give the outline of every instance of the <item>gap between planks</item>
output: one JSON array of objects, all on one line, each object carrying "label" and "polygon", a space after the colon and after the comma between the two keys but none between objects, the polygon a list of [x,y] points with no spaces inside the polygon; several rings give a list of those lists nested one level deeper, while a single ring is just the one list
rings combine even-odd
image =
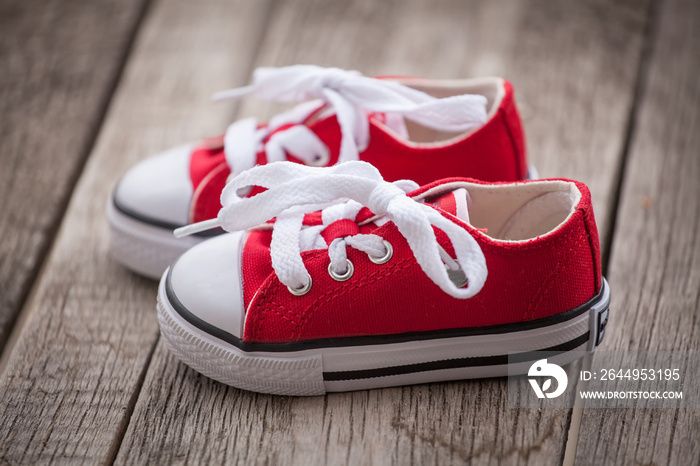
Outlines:
[{"label": "gap between planks", "polygon": [[[115,441],[109,452],[108,464],[114,464],[131,421],[134,410],[144,385],[145,378],[151,366],[151,361],[161,339],[160,332],[153,343],[140,375],[135,386],[134,392],[129,400],[126,414],[115,437]],[[258,36],[255,40],[254,52],[251,54],[251,58],[247,67],[249,74],[252,74],[255,59],[261,46],[265,33],[266,28],[270,21],[275,4],[268,1],[266,12],[263,16],[262,24],[259,30]],[[238,112],[238,107],[233,115],[235,119]],[[2,373],[2,367],[0,364],[0,377]],[[145,0],[150,3],[152,0]]]},{"label": "gap between planks", "polygon": [[[611,202],[607,223],[606,239],[603,243],[608,246],[601,250],[603,275],[607,274],[617,220],[617,216],[620,205],[623,181],[632,142],[636,130],[640,100],[642,99],[647,79],[653,44],[657,36],[658,25],[659,21],[657,15],[660,0],[650,0],[647,16],[647,21],[634,91],[629,113],[629,117],[625,135],[624,144],[615,178],[616,182]],[[575,463],[581,424],[584,410],[583,406],[576,405],[572,410],[564,455],[562,462],[564,466],[574,465]],[[586,370],[590,369],[592,361],[591,355],[586,355],[584,363]],[[579,383],[577,382],[575,390],[578,390]]]},{"label": "gap between planks", "polygon": [[[370,455],[390,454],[394,460],[435,461],[539,461],[561,462],[569,412],[509,415],[499,391],[506,388],[497,381],[472,381],[327,396],[322,400],[288,400],[243,392],[211,382],[183,367],[160,344],[152,361],[143,390],[116,463],[128,463],[157,458],[161,461],[210,461],[214,454],[218,461],[278,461],[341,462],[360,461]],[[615,189],[613,176],[599,176],[604,165],[617,166],[629,117],[629,106],[612,110],[613,131],[600,124],[596,140],[576,138],[570,146],[551,136],[558,131],[540,125],[533,132],[536,147],[553,140],[557,142],[547,154],[535,153],[550,173],[582,178],[598,183],[597,206],[607,212],[608,193]],[[328,22],[332,12],[326,4],[294,1],[270,31],[269,45],[263,49],[261,64],[289,64],[314,57],[314,62],[355,67],[356,55],[328,54],[336,36],[327,33],[328,44],[309,44],[308,39],[318,32],[312,26],[300,27],[306,18],[314,27]],[[620,61],[607,44],[580,78],[573,78],[578,95],[568,96],[586,102],[605,101],[605,92],[628,99],[626,81],[633,87],[638,66],[636,15],[622,7],[619,16],[632,14],[631,28],[622,34],[615,31],[625,23],[618,17],[601,28],[610,41],[634,39],[624,54],[625,63],[633,64],[629,73],[596,95],[584,79],[598,76],[607,61]],[[429,73],[446,75],[493,73],[503,66],[493,61],[495,56],[507,56],[514,44],[501,37],[501,42],[481,43],[472,52],[475,63],[462,63],[446,51],[441,58],[434,58]],[[384,58],[378,48],[362,57],[366,73],[426,73],[415,60],[405,61],[411,38],[392,36],[389,26],[381,38],[394,53]],[[512,8],[503,14],[503,4],[491,7],[473,3],[472,20],[498,17],[513,22],[508,26],[519,27],[519,12]],[[521,60],[519,80],[531,91],[541,90],[542,71],[529,79]],[[583,23],[593,27],[600,24],[595,5],[583,5],[581,12],[586,14]],[[592,118],[584,104],[565,111],[589,123]],[[457,400],[461,413],[445,412],[441,420],[435,419],[435,412]],[[532,30],[525,37],[534,51],[542,44]],[[520,101],[543,103],[518,86]],[[532,1],[524,10],[554,8],[560,14],[559,8]],[[540,10],[527,18],[531,22],[545,21],[548,16]],[[584,163],[573,169],[567,166],[576,153]],[[564,114],[561,106],[549,106],[545,97],[543,108]],[[458,422],[467,432],[449,433],[449,428]],[[371,14],[372,7],[357,1],[352,5]],[[415,4],[406,2],[398,18],[415,8]],[[367,37],[350,41],[360,52]],[[343,25],[327,26],[336,29],[351,28],[352,16]],[[435,18],[423,11],[418,22],[427,22]],[[519,439],[516,443],[506,439],[512,430]],[[164,377],[170,381],[166,394],[161,387]],[[245,426],[237,426],[236,416],[244,416]],[[420,37],[429,44],[435,38],[429,34]],[[562,158],[561,149],[572,150],[572,154]],[[364,36],[372,36],[372,26],[368,24]],[[311,419],[321,411],[318,425]],[[600,219],[604,232],[607,214]],[[470,55],[460,48],[453,53]],[[318,444],[319,450],[312,450],[310,443]],[[212,405],[222,412],[210,413]],[[569,33],[564,25],[557,32]],[[551,123],[551,115],[540,117]],[[399,70],[385,69],[388,63]],[[531,426],[543,423],[540,431]],[[552,53],[545,46],[543,55]],[[435,410],[426,418],[425,411]]]},{"label": "gap between planks", "polygon": [[[212,92],[249,79],[248,66],[255,51],[248,47],[251,37],[258,35],[265,2],[209,2],[198,6],[182,0],[155,3],[138,35],[134,49],[151,49],[136,63],[137,51],[130,56],[96,143],[75,189],[30,303],[31,309],[1,378],[0,418],[7,420],[0,424],[0,457],[11,462],[35,462],[69,458],[102,463],[119,448],[114,439],[123,433],[125,415],[134,397],[138,397],[138,384],[157,339],[152,298],[155,285],[122,270],[108,255],[104,206],[118,174],[143,157],[185,138],[200,137],[230,121],[229,108],[212,106],[205,97]],[[232,7],[250,14],[241,18],[227,16]],[[154,36],[152,22],[169,26]],[[140,90],[125,97],[124,86]],[[231,44],[240,46],[231,57]],[[180,16],[167,13],[179,8]],[[183,56],[190,67],[183,67]],[[207,17],[206,24],[196,22]]]},{"label": "gap between planks", "polygon": [[[502,435],[511,429],[522,425],[516,421],[514,426],[509,425],[513,420],[499,411],[495,413],[490,410],[489,402],[493,402],[498,409],[504,409],[504,406],[499,404],[502,400],[493,396],[498,387],[493,386],[498,382],[492,382],[478,383],[457,383],[440,385],[435,387],[431,390],[424,387],[407,388],[393,391],[389,390],[381,393],[374,393],[369,395],[361,393],[356,395],[341,397],[334,397],[324,400],[324,423],[326,408],[330,414],[334,411],[337,413],[345,411],[344,400],[357,401],[357,405],[361,413],[365,414],[367,418],[371,418],[372,413],[366,410],[376,405],[368,402],[367,397],[378,397],[381,395],[385,401],[397,398],[397,401],[406,405],[404,410],[408,417],[404,418],[404,412],[399,413],[395,424],[389,426],[390,430],[400,430],[401,435],[396,437],[396,451],[402,451],[405,447],[410,449],[411,458],[419,457],[427,460],[429,456],[437,458],[437,455],[444,453],[439,449],[447,447],[452,448],[452,455],[456,455],[456,457],[450,457],[454,462],[466,458],[461,455],[472,455],[467,457],[475,458],[478,460],[484,461],[488,459],[490,455],[497,454],[507,455],[504,458],[529,458],[529,455],[533,455],[532,461],[537,460],[536,452],[543,447],[548,448],[556,447],[557,440],[548,437],[550,431],[546,429],[541,433],[541,437],[537,436],[533,439],[525,439],[526,445],[518,445],[523,447],[521,450],[510,445],[507,441],[499,437],[499,433]],[[471,432],[472,436],[472,444],[460,450],[461,445],[452,445],[453,438],[448,438],[436,437],[436,433],[431,431],[431,426],[430,421],[418,416],[422,416],[421,411],[426,405],[419,405],[416,399],[421,400],[428,405],[440,400],[441,394],[444,402],[455,394],[450,391],[458,391],[462,388],[462,404],[466,403],[467,410],[471,409],[484,415],[497,416],[491,420],[495,420],[496,428],[492,441],[481,444],[477,444],[476,439],[480,442],[478,429]],[[479,65],[472,68],[467,64],[463,66],[459,66],[448,73],[455,74],[470,69],[479,70],[480,73],[486,70],[500,69],[498,64],[493,64],[493,56],[489,56],[485,53],[480,59],[481,61]],[[281,408],[283,412],[287,407],[287,412],[281,414],[289,416],[293,414],[288,408],[288,403],[281,401],[266,403],[266,397],[250,397],[259,407],[264,406],[267,414],[267,409],[269,404],[272,408]],[[483,404],[469,405],[474,400],[465,400],[473,395],[474,390],[464,390],[464,387],[478,387],[478,393],[484,393]],[[355,433],[358,435],[354,438],[351,431],[350,442],[353,444],[360,442],[365,434],[365,417],[362,417],[362,423],[357,423],[363,428]],[[184,377],[187,381],[192,382],[190,374],[179,365],[178,373],[171,382],[175,383],[180,382]],[[484,11],[486,18],[502,17],[500,8],[484,8],[484,4],[480,4]],[[339,426],[337,422],[331,423],[329,419],[327,426],[329,437],[332,435],[342,438],[343,433],[338,431]],[[406,60],[407,56],[401,57],[402,52],[405,56],[409,49],[398,47],[394,50],[398,53],[399,58],[395,59],[391,63],[394,65],[400,64],[401,60]],[[155,364],[162,355],[157,352],[152,356],[147,373],[147,380],[154,368]],[[146,393],[142,389],[138,396],[139,402],[148,403],[154,399],[147,396],[154,392]],[[358,454],[358,448],[353,449],[349,448],[345,453],[346,460],[358,458],[352,454]],[[558,428],[559,424],[556,423],[556,419],[544,419],[549,422],[549,427]],[[513,44],[500,44],[495,48],[498,50],[504,47],[507,51]],[[539,144],[546,137],[544,132],[540,133],[536,131],[534,134],[540,138]],[[553,171],[561,166],[554,163],[547,165],[548,169]],[[300,407],[308,406],[311,402],[300,401],[294,405]],[[271,61],[275,62],[281,58],[273,54],[266,57]],[[525,423],[540,419],[536,417],[532,419],[526,417],[519,422]],[[307,8],[312,4],[308,1],[305,5],[308,12],[313,13],[314,8]],[[538,87],[534,82],[529,82],[528,87],[532,90]],[[431,17],[427,12],[423,12],[422,19],[430,19]],[[269,419],[263,417],[260,421],[263,427]],[[215,388],[208,386],[209,391],[220,391],[221,387]],[[272,447],[278,442],[266,437],[266,440],[271,441]],[[527,92],[522,92],[518,95],[522,97],[527,95]],[[484,12],[480,11],[475,5],[477,15]],[[410,44],[410,37],[403,37],[403,40],[408,40]],[[360,7],[367,8],[367,4],[361,4]],[[432,71],[434,72],[441,71],[439,67]],[[303,455],[303,444],[299,449]],[[465,51],[459,50],[460,56]],[[439,36],[435,42],[440,43]],[[589,22],[596,18],[588,18]],[[323,21],[328,19],[320,17]],[[538,6],[543,8],[543,3]],[[477,425],[472,427],[478,428],[480,426]],[[185,372],[190,375],[182,375]],[[491,394],[492,398],[486,398]],[[263,432],[263,434],[269,434],[269,432]],[[481,434],[487,434],[487,432],[481,432]],[[439,442],[447,442],[443,445]],[[452,6],[460,4],[453,3]],[[132,424],[129,424],[129,431]],[[171,361],[166,361],[167,365]],[[476,420],[472,418],[472,423]],[[185,433],[186,428],[181,434]],[[529,40],[532,41],[532,35]],[[560,144],[555,147],[561,147]],[[226,392],[231,394],[230,390]],[[331,453],[337,453],[337,450]],[[446,60],[451,57],[447,56]],[[531,443],[526,443],[531,440]]]},{"label": "gap between planks", "polygon": [[[626,167],[610,266],[610,284],[617,290],[616,309],[606,330],[607,350],[655,350],[696,351],[700,335],[698,319],[700,300],[700,165],[697,123],[700,119],[700,90],[697,79],[700,63],[696,45],[700,37],[700,4],[691,0],[663,0],[657,9],[658,27],[652,49],[648,73],[638,114],[638,121]],[[642,400],[629,408],[597,408],[584,411],[576,463],[655,464],[697,464],[700,460],[700,443],[697,436],[700,414],[698,409],[648,409]]]},{"label": "gap between planks", "polygon": [[[98,73],[95,84],[88,81],[85,100],[74,103],[72,107],[61,100],[76,96],[69,90],[59,90],[59,102],[53,106],[50,102],[41,114],[53,124],[57,123],[51,111],[47,112],[46,108],[71,112],[73,120],[87,119],[95,121],[85,125],[87,129],[71,128],[71,134],[66,135],[71,139],[81,140],[79,147],[72,147],[70,142],[64,147],[57,143],[61,137],[50,133],[46,137],[50,142],[60,146],[57,150],[54,146],[33,148],[42,152],[58,150],[58,155],[64,157],[60,163],[72,165],[70,173],[58,173],[58,179],[51,179],[52,184],[64,190],[57,195],[53,193],[45,193],[58,199],[56,207],[48,203],[37,209],[36,199],[33,195],[24,200],[28,205],[24,213],[18,215],[20,220],[0,219],[38,228],[37,234],[41,237],[35,246],[30,243],[18,243],[2,260],[12,262],[14,256],[21,256],[23,260],[30,259],[32,264],[28,266],[15,266],[11,272],[15,281],[5,285],[6,298],[9,302],[7,307],[0,307],[0,377],[3,372],[22,326],[27,318],[25,308],[36,284],[40,278],[40,272],[52,248],[74,189],[94,144],[105,117],[111,98],[115,91],[127,60],[135,36],[145,13],[149,0],[139,0],[136,4],[133,22],[124,33],[125,40],[121,50],[114,55],[114,72],[101,83]],[[65,49],[53,55],[45,49],[39,52],[30,49],[24,58],[29,63],[36,61],[35,68],[41,70],[32,78],[49,88],[57,81],[65,80],[74,87],[80,79],[88,79],[82,73],[84,65],[71,62],[78,70],[74,76],[65,71],[57,72],[44,64],[54,60],[64,66],[73,59],[78,61],[88,56],[94,59],[99,47],[107,47],[114,46],[108,37],[94,46],[87,47],[87,52],[83,52],[76,57],[66,58],[73,55]],[[47,30],[33,30],[23,44],[30,44],[43,34],[49,35],[58,42],[66,41],[74,46],[75,38],[65,38],[65,31],[55,24],[64,22],[65,18],[52,17],[55,5],[35,5],[28,2],[18,9],[19,16],[13,25],[21,30],[22,27],[30,29],[35,26],[31,21],[38,21],[44,25]],[[33,138],[34,128],[28,129],[27,125],[36,117],[31,110],[32,102],[21,102],[29,110],[20,111],[25,121],[16,131],[29,133],[28,139]],[[48,183],[42,182],[42,165],[32,168],[33,172],[29,179],[18,177],[21,184],[25,183],[38,185],[37,192],[41,192]],[[87,12],[81,16],[81,20],[100,21],[99,14],[86,8]],[[35,217],[49,217],[49,222],[46,226],[26,212],[34,209],[39,210]],[[46,17],[27,13],[32,7],[45,9]],[[2,78],[11,80],[15,78],[12,68]],[[34,122],[38,128],[45,129],[46,121]],[[106,58],[98,54],[99,59],[106,59],[106,66],[111,64],[108,53]],[[11,193],[9,201],[18,201],[16,193]],[[21,49],[11,49],[8,53],[23,53]],[[67,151],[61,152],[61,149],[75,149],[76,155]],[[128,4],[123,4],[119,7],[126,12]],[[9,111],[19,111],[10,103]],[[17,92],[24,93],[25,89],[20,87]],[[11,146],[11,150],[26,150]],[[78,2],[73,8],[82,8]],[[93,107],[93,98],[99,100]],[[37,157],[34,153],[29,155],[32,159]],[[122,33],[118,27],[115,34]],[[79,34],[89,34],[88,30]],[[4,139],[12,142],[12,137]],[[46,157],[42,153],[39,157]]]},{"label": "gap between planks", "polygon": [[127,40],[115,71],[113,79],[109,85],[103,100],[99,105],[100,109],[96,117],[96,121],[86,138],[85,148],[81,152],[73,174],[68,181],[67,192],[63,201],[60,205],[53,224],[49,229],[53,234],[46,238],[45,243],[38,254],[35,272],[28,275],[27,280],[31,284],[27,285],[28,290],[24,297],[20,297],[18,309],[14,321],[10,321],[10,334],[4,345],[0,345],[0,379],[4,373],[13,350],[31,313],[35,301],[39,283],[46,272],[47,260],[54,246],[61,225],[71,200],[74,190],[92,151],[109,109],[110,104],[118,86],[137,37],[140,28],[153,0],[143,0],[135,21],[128,35]]}]

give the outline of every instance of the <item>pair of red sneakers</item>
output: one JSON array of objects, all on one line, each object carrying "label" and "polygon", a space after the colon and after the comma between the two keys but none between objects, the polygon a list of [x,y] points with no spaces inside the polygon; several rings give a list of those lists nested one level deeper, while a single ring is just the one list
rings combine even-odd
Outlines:
[{"label": "pair of red sneakers", "polygon": [[202,374],[236,387],[263,392],[299,395],[508,374],[508,355],[518,354],[523,362],[540,351],[553,352],[562,363],[601,343],[609,305],[609,288],[601,274],[599,242],[588,189],[578,181],[536,179],[526,162],[524,138],[510,83],[500,78],[446,81],[410,78],[367,78],[355,72],[309,66],[257,69],[253,85],[221,94],[224,99],[254,93],[265,99],[290,102],[307,101],[261,125],[251,118],[232,123],[224,136],[196,146],[182,147],[144,161],[125,175],[115,190],[108,207],[113,253],[126,267],[153,278],[163,275],[158,292],[158,315],[164,341],[176,356]]}]

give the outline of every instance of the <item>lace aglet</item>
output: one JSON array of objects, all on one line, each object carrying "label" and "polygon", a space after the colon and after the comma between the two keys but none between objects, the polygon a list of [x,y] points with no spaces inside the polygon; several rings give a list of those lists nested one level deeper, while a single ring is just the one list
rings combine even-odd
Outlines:
[{"label": "lace aglet", "polygon": [[175,229],[173,233],[176,238],[180,238],[194,234],[211,229],[216,228],[220,226],[218,218],[208,220],[188,225]]},{"label": "lace aglet", "polygon": [[221,91],[216,93],[212,95],[212,101],[217,102],[233,99],[239,98],[246,95],[253,93],[256,89],[254,85],[247,86]]}]

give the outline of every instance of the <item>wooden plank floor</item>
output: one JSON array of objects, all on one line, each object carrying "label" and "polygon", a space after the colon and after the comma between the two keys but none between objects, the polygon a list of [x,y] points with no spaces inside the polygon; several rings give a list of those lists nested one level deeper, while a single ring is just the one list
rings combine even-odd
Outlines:
[{"label": "wooden plank floor", "polygon": [[103,1],[99,4],[88,0],[67,3],[59,1],[9,0],[0,3],[0,178],[0,197],[4,204],[0,213],[0,350],[4,347],[10,331],[52,240],[76,180],[96,135],[145,4],[143,0]]},{"label": "wooden plank floor", "polygon": [[[700,69],[700,3],[690,0],[669,0],[661,3],[649,58],[648,72],[642,89],[625,172],[608,276],[615,295],[615,321],[610,326],[606,348],[683,351],[700,349],[700,164],[700,83],[697,76]],[[700,464],[700,409],[659,409],[629,408],[586,410],[583,415],[577,457],[581,462],[629,464]]]},{"label": "wooden plank floor", "polygon": [[513,81],[526,128],[530,158],[542,175],[575,178],[587,183],[592,191],[614,301],[605,348],[698,349],[700,300],[700,93],[699,80],[700,8],[695,0],[602,1],[492,0],[387,1],[273,0],[155,0],[101,1],[58,6],[58,2],[0,2],[0,79],[0,192],[7,208],[0,210],[0,349],[0,464],[63,462],[111,463],[456,464],[603,464],[690,464],[700,462],[699,413],[691,410],[513,410],[508,408],[505,379],[468,381],[299,398],[252,394],[210,381],[176,361],[159,340],[154,304],[156,284],[125,271],[110,259],[104,207],[113,184],[129,166],[159,150],[222,130],[238,115],[270,116],[278,107],[250,100],[239,106],[209,104],[210,93],[246,83],[255,66],[311,63],[357,69],[367,74],[402,74],[438,77],[501,75]]}]

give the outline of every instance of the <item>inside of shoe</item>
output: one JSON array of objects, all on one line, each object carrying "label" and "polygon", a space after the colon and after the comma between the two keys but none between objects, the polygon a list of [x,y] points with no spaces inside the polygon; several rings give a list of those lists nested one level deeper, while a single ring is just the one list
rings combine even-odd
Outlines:
[{"label": "inside of shoe", "polygon": [[[574,212],[582,195],[574,183],[555,180],[546,180],[537,182],[509,185],[483,185],[467,183],[452,183],[438,187],[439,191],[452,190],[459,186],[467,189],[472,200],[469,214],[470,224],[493,239],[507,241],[524,241],[548,234],[564,222]],[[425,193],[431,197],[440,193]]]},{"label": "inside of shoe", "polygon": [[[503,80],[499,78],[477,78],[479,79],[438,81],[422,80],[405,80],[402,84],[424,92],[437,98],[442,98],[459,95],[470,94],[483,95],[487,100],[487,114],[489,118],[497,111],[504,94],[503,87]],[[406,119],[405,124],[409,140],[418,143],[432,143],[445,141],[459,136],[463,133],[455,132],[447,132],[435,130]]]}]

